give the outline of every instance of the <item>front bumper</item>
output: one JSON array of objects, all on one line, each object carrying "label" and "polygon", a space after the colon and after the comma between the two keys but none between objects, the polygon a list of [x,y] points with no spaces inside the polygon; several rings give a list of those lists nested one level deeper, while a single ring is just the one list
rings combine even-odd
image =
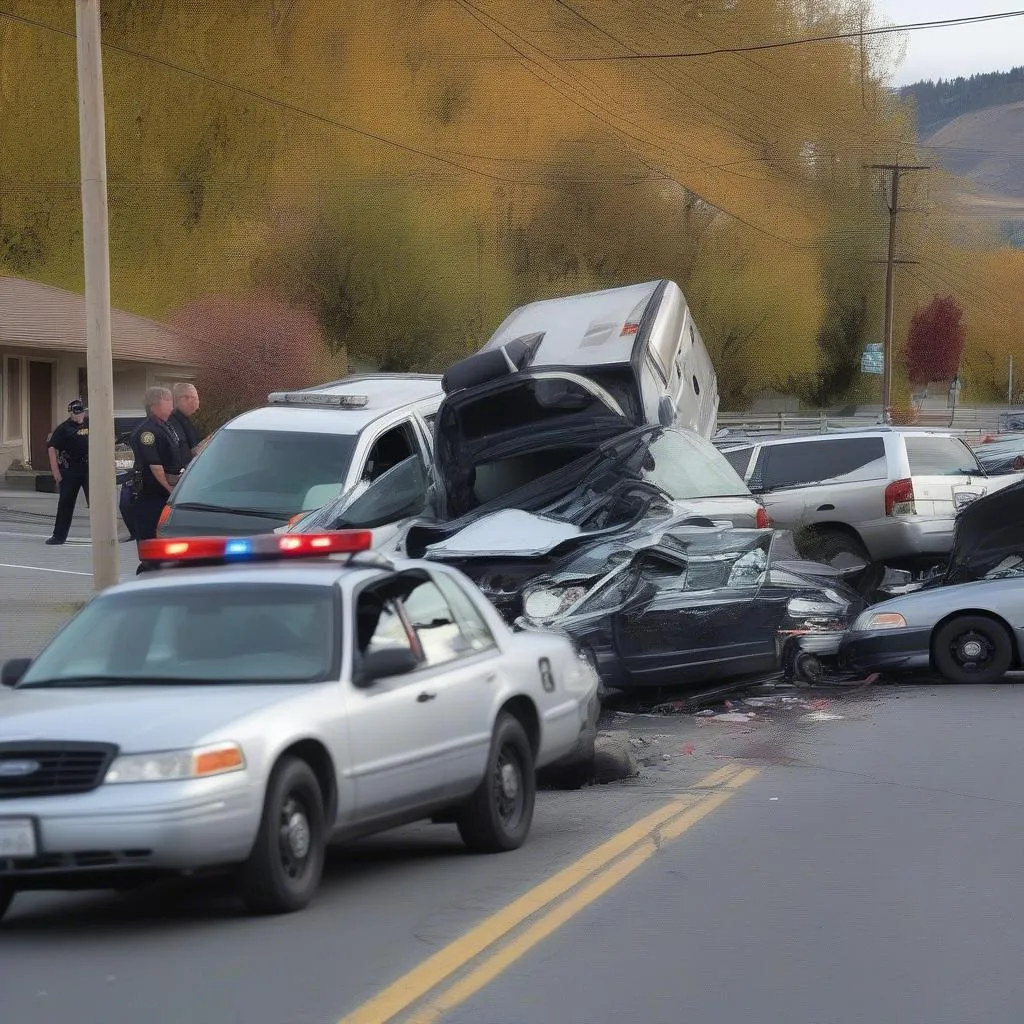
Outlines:
[{"label": "front bumper", "polygon": [[931,666],[930,648],[931,630],[921,628],[847,632],[839,647],[838,660],[840,669],[859,672],[904,671],[928,670]]},{"label": "front bumper", "polygon": [[263,791],[245,772],[202,780],[100,786],[90,793],[59,797],[35,797],[0,801],[0,818],[31,819],[35,825],[37,849],[35,857],[0,859],[0,880],[22,888],[89,888],[112,876],[189,871],[226,866],[243,862],[252,850],[262,811]]}]

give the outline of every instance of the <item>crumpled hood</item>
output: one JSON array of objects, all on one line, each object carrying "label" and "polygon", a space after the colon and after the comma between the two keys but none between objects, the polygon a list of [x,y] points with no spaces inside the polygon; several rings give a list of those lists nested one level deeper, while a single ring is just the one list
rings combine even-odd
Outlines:
[{"label": "crumpled hood", "polygon": [[426,551],[426,557],[496,557],[511,556],[532,557],[546,554],[559,545],[580,536],[582,531],[573,524],[517,509],[505,509],[485,515],[450,537],[430,545]]},{"label": "crumpled hood", "polygon": [[299,684],[283,686],[219,686],[197,685],[147,687],[29,688],[0,691],[0,742],[35,740],[59,740],[113,743],[128,753],[189,748],[211,734],[229,733],[233,724],[253,714],[306,697],[312,685]]},{"label": "crumpled hood", "polygon": [[943,585],[964,583],[982,579],[1007,559],[1024,555],[1024,480],[1019,480],[986,495],[967,506],[958,516],[955,523],[952,547]]}]

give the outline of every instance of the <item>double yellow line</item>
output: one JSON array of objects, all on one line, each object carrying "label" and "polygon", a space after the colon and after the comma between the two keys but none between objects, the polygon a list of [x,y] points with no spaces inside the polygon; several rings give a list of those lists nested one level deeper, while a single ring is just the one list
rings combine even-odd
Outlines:
[{"label": "double yellow line", "polygon": [[[759,772],[729,764],[701,780],[690,789],[626,829],[497,912],[402,977],[346,1017],[338,1024],[386,1024],[414,1006],[413,1012],[404,1018],[405,1024],[434,1024],[491,982],[516,961],[651,858],[663,843],[677,838],[724,803]],[[507,941],[503,940],[532,917],[534,921]],[[446,987],[440,986],[455,975],[460,975]]]}]

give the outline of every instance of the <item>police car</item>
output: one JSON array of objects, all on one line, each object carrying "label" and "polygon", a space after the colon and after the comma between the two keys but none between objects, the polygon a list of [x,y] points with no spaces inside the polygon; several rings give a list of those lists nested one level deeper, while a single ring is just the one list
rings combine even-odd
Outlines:
[{"label": "police car", "polygon": [[317,534],[143,541],[141,556],[163,570],[105,590],[76,615],[34,660],[7,661],[2,676],[8,694],[0,701],[0,916],[21,890],[120,888],[177,873],[226,868],[251,911],[278,914],[303,908],[318,889],[327,843],[363,836],[417,820],[453,823],[474,852],[500,852],[520,847],[532,826],[537,768],[592,758],[597,714],[597,676],[566,639],[554,634],[512,633],[474,585],[453,569],[411,560],[391,562],[372,552],[369,530]]}]

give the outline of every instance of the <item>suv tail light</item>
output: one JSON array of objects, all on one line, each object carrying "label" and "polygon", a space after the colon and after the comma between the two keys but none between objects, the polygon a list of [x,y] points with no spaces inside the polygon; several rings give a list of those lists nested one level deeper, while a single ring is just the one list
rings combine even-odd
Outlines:
[{"label": "suv tail light", "polygon": [[766,510],[762,507],[758,506],[756,514],[756,529],[768,529],[772,527],[772,522],[770,517]]},{"label": "suv tail light", "polygon": [[913,483],[909,478],[890,483],[885,490],[885,512],[887,516],[897,516],[916,515],[916,509],[914,497]]}]

